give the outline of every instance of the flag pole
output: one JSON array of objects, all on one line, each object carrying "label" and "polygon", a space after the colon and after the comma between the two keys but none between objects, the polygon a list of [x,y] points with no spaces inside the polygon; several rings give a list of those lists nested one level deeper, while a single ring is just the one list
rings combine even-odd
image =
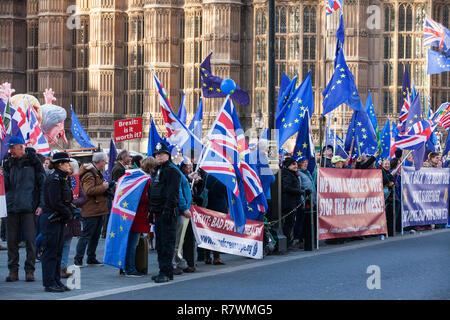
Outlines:
[{"label": "flag pole", "polygon": [[334,141],[333,152],[333,156],[337,155],[336,154],[336,137],[337,139],[336,135],[337,123],[336,113],[335,112],[333,113],[334,117]]}]

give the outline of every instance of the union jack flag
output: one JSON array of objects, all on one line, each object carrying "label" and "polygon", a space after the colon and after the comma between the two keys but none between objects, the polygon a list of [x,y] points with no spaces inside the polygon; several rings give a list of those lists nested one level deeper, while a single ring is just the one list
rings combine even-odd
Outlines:
[{"label": "union jack flag", "polygon": [[406,96],[404,99],[404,100],[399,116],[399,120],[398,127],[400,132],[404,131],[404,127],[406,123],[411,105],[411,96],[408,90]]},{"label": "union jack flag", "polygon": [[441,24],[433,20],[427,15],[424,24],[424,46],[434,46],[439,47],[440,50],[443,50],[444,46],[449,47],[447,41],[450,41],[450,37],[449,30],[447,29]]},{"label": "union jack flag", "polygon": [[149,178],[141,169],[129,170],[118,181],[110,215],[107,231],[107,235],[103,262],[121,269],[124,269],[129,232],[133,223],[139,204],[142,195]]},{"label": "union jack flag", "polygon": [[343,0],[325,0],[325,4],[326,10],[327,15],[329,15],[343,7]]},{"label": "union jack flag", "polygon": [[395,138],[395,142],[392,146],[391,149],[395,147],[397,148],[409,150],[417,150],[427,141],[437,125],[437,123],[431,120],[423,120],[417,122],[410,128],[406,131],[397,135]]},{"label": "union jack flag", "polygon": [[42,154],[46,156],[50,155],[51,150],[47,141],[43,134],[38,122],[36,114],[32,107],[28,107],[27,112],[27,116],[26,114],[29,130],[25,137],[25,142],[30,144],[36,151],[37,153]]},{"label": "union jack flag", "polygon": [[5,127],[3,123],[2,116],[0,116],[0,140],[3,140],[7,134]]},{"label": "union jack flag", "polygon": [[168,142],[173,145],[177,145],[181,147],[192,137],[194,139],[199,143],[203,145],[199,139],[187,128],[185,124],[180,121],[173,111],[166,92],[161,83],[152,69],[153,74],[156,87],[159,96],[159,100],[163,117],[168,135]]},{"label": "union jack flag", "polygon": [[445,128],[449,127],[450,126],[449,122],[450,118],[450,103],[448,102],[442,104],[439,108],[434,114],[431,119],[437,122],[441,126]]}]

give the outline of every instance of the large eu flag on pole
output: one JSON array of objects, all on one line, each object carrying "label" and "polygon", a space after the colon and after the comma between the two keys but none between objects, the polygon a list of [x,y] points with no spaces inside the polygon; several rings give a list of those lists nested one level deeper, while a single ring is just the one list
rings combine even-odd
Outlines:
[{"label": "large eu flag on pole", "polygon": [[[221,91],[221,84],[223,79],[219,77],[212,74],[210,62],[212,51],[203,62],[200,66],[200,70],[203,96],[206,98],[215,98],[226,97],[226,94]],[[250,100],[247,92],[240,88],[238,84],[236,84],[236,90],[230,96],[233,100],[243,105],[250,105]]]},{"label": "large eu flag on pole", "polygon": [[324,97],[323,105],[324,109],[323,115],[324,115],[332,111],[340,105],[346,103],[351,108],[356,111],[363,109],[363,108],[359,94],[355,84],[354,77],[346,63],[343,50],[341,49],[337,55],[335,70],[333,76],[328,85],[322,94]]},{"label": "large eu flag on pole", "polygon": [[140,169],[126,171],[126,174],[119,179],[114,198],[108,225],[105,246],[103,262],[107,264],[124,270],[129,233],[132,225],[139,205],[140,199],[145,188],[147,182],[150,178]]},{"label": "large eu flag on pole", "polygon": [[108,164],[108,168],[105,173],[105,180],[107,180],[110,184],[112,176],[112,171],[114,167],[117,162],[117,157],[118,153],[113,139],[112,138],[110,142],[109,157]]},{"label": "large eu flag on pole", "polygon": [[445,56],[445,55],[433,50],[429,49],[428,52],[428,59],[427,74],[436,74],[448,71],[450,71],[450,57]]},{"label": "large eu flag on pole", "polygon": [[72,120],[71,128],[72,134],[75,140],[84,148],[95,148],[90,138],[82,127],[76,116],[73,109],[71,109],[71,122]]},{"label": "large eu flag on pole", "polygon": [[287,140],[299,130],[304,114],[305,109],[309,109],[309,114],[312,115],[314,111],[314,100],[311,79],[311,71],[302,83],[291,96],[285,107],[280,113],[276,119],[276,129],[278,129],[278,148],[280,149]]}]

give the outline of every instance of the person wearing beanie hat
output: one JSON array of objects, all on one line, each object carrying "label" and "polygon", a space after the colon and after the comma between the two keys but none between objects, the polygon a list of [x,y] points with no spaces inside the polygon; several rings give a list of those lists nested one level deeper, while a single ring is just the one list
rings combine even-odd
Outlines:
[{"label": "person wearing beanie hat", "polygon": [[181,175],[179,171],[171,161],[171,155],[167,146],[163,143],[158,143],[153,154],[158,164],[151,176],[152,185],[149,191],[149,223],[155,221],[156,248],[158,256],[159,270],[159,274],[151,278],[157,283],[167,282],[173,279],[173,271],[172,260],[175,248],[176,232],[176,214],[178,209],[180,188],[181,184]]},{"label": "person wearing beanie hat", "polygon": [[294,158],[289,157],[284,160],[283,164],[283,168],[281,168],[282,186],[282,195],[281,199],[282,203],[282,216],[289,214],[283,221],[283,234],[287,237],[288,247],[292,247],[293,241],[293,230],[295,218],[295,213],[290,213],[293,210],[301,204],[301,197],[303,193],[301,189],[301,185],[299,180],[297,174],[298,167],[297,162]]},{"label": "person wearing beanie hat", "polygon": [[48,178],[45,183],[44,190],[44,200],[43,213],[41,218],[43,227],[42,234],[44,241],[43,245],[44,249],[41,259],[42,264],[43,284],[46,292],[62,292],[71,290],[61,282],[61,263],[64,240],[65,227],[66,223],[72,219],[72,204],[73,196],[70,175],[72,171],[68,154],[64,152],[59,152],[54,154],[51,164],[55,170]]}]

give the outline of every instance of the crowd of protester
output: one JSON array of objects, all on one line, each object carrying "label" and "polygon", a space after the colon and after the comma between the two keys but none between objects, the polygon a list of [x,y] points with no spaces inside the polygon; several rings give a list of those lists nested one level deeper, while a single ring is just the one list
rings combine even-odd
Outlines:
[{"label": "crowd of protester", "polygon": [[[289,249],[303,248],[305,211],[309,201],[314,207],[316,204],[316,191],[315,185],[317,171],[309,172],[308,159],[304,157],[296,157],[286,152],[280,160],[280,164],[282,175],[282,200],[283,234],[286,238]],[[397,150],[393,159],[377,159],[379,155],[378,149],[373,155],[362,154],[358,157],[354,156],[349,156],[345,159],[338,155],[335,155],[333,146],[327,144],[322,151],[316,151],[315,157],[316,167],[343,169],[380,169],[382,173],[387,229],[393,228],[393,223],[395,219],[395,232],[402,232],[401,215],[401,167],[414,167],[414,160],[411,153],[404,154],[401,150]],[[429,152],[421,167],[446,168],[450,166],[450,157],[444,160],[439,152]],[[404,231],[414,232],[436,228],[441,228],[445,225],[429,225],[404,228]],[[328,244],[338,244],[353,240],[360,240],[365,237],[354,237],[350,238],[332,239],[324,241]]]},{"label": "crowd of protester", "polygon": [[[140,169],[150,177],[143,193],[129,233],[125,263],[119,274],[129,277],[141,277],[146,274],[136,268],[136,250],[140,239],[146,239],[150,250],[156,249],[158,255],[159,273],[151,279],[158,283],[172,280],[173,276],[196,271],[196,258],[206,264],[223,265],[219,252],[212,252],[196,247],[194,234],[190,220],[190,206],[195,204],[228,214],[228,204],[224,185],[200,169],[193,171],[193,165],[188,157],[182,157],[176,165],[166,144],[161,144],[153,156],[145,157],[139,155],[132,157],[127,149],[120,151],[111,172],[111,182],[107,182],[104,175],[108,159],[104,152],[93,153],[91,162],[81,163],[64,152],[55,153],[52,157],[44,157],[36,153],[34,149],[26,147],[22,138],[15,137],[10,139],[8,145],[9,151],[0,170],[0,174],[4,175],[8,216],[2,219],[2,240],[7,241],[7,247],[1,246],[0,250],[8,251],[8,275],[5,281],[14,282],[19,280],[19,247],[26,246],[25,281],[35,281],[35,263],[41,262],[44,291],[62,292],[71,290],[60,281],[72,275],[66,271],[69,265],[80,267],[104,265],[97,258],[98,245],[101,237],[105,238],[113,199],[118,180],[130,169]],[[69,254],[74,237],[76,240],[74,257]],[[183,224],[189,223],[182,240]]]},{"label": "crowd of protester", "polygon": [[[200,169],[195,170],[189,158],[180,156],[176,165],[167,146],[162,143],[158,144],[152,157],[132,156],[126,149],[119,152],[115,166],[111,169],[111,182],[106,182],[104,175],[108,159],[104,152],[95,152],[90,163],[80,163],[65,152],[59,152],[48,158],[37,155],[34,149],[26,147],[22,138],[13,137],[8,142],[9,151],[0,170],[0,174],[4,175],[8,216],[2,219],[1,240],[7,240],[7,246],[0,249],[8,251],[8,275],[5,281],[12,282],[19,280],[19,246],[26,246],[25,281],[35,281],[35,263],[41,261],[44,289],[51,292],[70,291],[60,280],[71,276],[67,269],[71,262],[77,267],[94,266],[103,266],[96,256],[101,236],[105,239],[113,200],[119,179],[130,169],[140,168],[149,178],[142,195],[129,233],[125,263],[119,274],[129,277],[142,277],[147,273],[137,269],[136,253],[139,242],[143,239],[148,242],[150,250],[157,249],[159,273],[151,278],[157,283],[171,281],[175,275],[196,272],[196,259],[207,264],[221,265],[225,264],[218,252],[196,248],[190,210],[192,204],[227,214],[228,206],[226,187],[218,180]],[[316,198],[316,171],[311,172],[308,159],[304,157],[296,158],[286,153],[280,161],[282,194],[281,205],[283,219],[282,232],[286,237],[289,248],[304,248],[304,223],[306,211],[314,209]],[[322,167],[342,169],[381,169],[388,225],[395,219],[397,231],[401,231],[400,179],[402,166],[414,166],[413,160],[409,155],[405,160],[398,151],[394,159],[377,161],[378,153],[345,158],[334,154],[332,146],[326,146],[322,151],[316,153],[315,162]],[[448,167],[450,159],[443,160],[439,153],[430,152],[423,167]],[[362,238],[355,237],[350,239],[334,239],[327,242],[332,244]],[[77,238],[74,257],[69,256],[73,238]],[[413,232],[435,226],[408,228]],[[187,223],[187,229],[183,233],[183,228]]]}]

